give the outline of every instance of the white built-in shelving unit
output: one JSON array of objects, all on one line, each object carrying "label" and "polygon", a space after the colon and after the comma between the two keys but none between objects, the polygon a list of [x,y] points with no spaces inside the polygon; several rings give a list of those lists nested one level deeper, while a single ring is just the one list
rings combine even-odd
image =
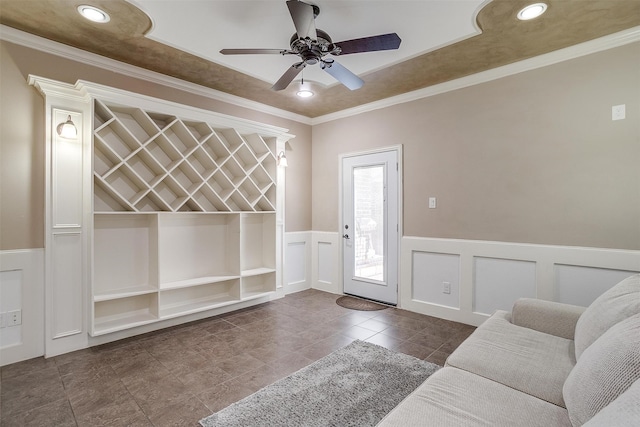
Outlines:
[{"label": "white built-in shelving unit", "polygon": [[[49,357],[242,308],[283,296],[284,169],[277,167],[276,154],[284,151],[287,141],[292,138],[287,129],[78,79],[74,85],[29,74],[28,81],[45,99],[45,150],[44,355]],[[57,134],[58,126],[71,118],[78,134],[70,137]]]},{"label": "white built-in shelving unit", "polygon": [[202,118],[196,120],[95,99],[93,105],[93,151],[92,322],[91,335],[96,336],[230,305],[262,297],[276,291],[276,190],[277,178],[276,149],[277,137],[252,131],[250,126],[220,125]]}]

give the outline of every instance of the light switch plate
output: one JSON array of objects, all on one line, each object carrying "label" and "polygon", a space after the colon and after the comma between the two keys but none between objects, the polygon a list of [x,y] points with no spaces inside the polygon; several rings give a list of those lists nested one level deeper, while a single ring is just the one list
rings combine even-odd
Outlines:
[{"label": "light switch plate", "polygon": [[436,207],[436,198],[434,197],[429,197],[429,208],[431,209],[435,209]]}]

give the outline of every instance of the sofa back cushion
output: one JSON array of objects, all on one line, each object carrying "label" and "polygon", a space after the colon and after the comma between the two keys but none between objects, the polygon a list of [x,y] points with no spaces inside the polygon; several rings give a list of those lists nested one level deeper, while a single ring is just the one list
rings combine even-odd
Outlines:
[{"label": "sofa back cushion", "polygon": [[599,412],[584,425],[584,427],[613,427],[636,426],[640,426],[640,379],[634,382],[629,388],[616,399]]},{"label": "sofa back cushion", "polygon": [[602,409],[624,392],[636,381],[640,378],[640,313],[616,324],[607,331],[590,346],[584,352],[569,375],[563,387],[563,396],[570,420],[574,426],[580,426],[588,421]]},{"label": "sofa back cushion", "polygon": [[605,332],[611,327],[622,320],[636,314],[640,313],[640,273],[625,279],[604,293],[591,304],[580,317],[576,325],[575,334],[575,356],[578,361],[587,347],[588,347]]}]

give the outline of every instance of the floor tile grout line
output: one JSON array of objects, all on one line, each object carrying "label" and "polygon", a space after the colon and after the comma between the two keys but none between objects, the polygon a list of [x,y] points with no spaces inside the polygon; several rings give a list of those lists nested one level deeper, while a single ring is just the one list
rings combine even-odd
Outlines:
[{"label": "floor tile grout line", "polygon": [[[138,347],[147,340],[162,337],[156,344],[162,346],[164,342],[193,347],[195,353],[213,361],[206,348],[197,348],[193,343],[198,340],[198,334],[202,334],[203,339],[215,338],[218,334],[226,332],[225,340],[230,338],[229,360],[244,353],[256,359],[249,352],[252,348],[241,341],[255,334],[260,335],[260,323],[279,322],[282,318],[282,325],[304,323],[305,327],[283,327],[279,329],[269,329],[267,333],[279,337],[285,337],[283,346],[290,348],[286,356],[314,362],[321,354],[343,345],[337,343],[355,340],[344,332],[356,326],[371,332],[370,336],[362,341],[388,339],[387,347],[395,351],[398,346],[406,345],[404,353],[419,353],[430,346],[408,340],[420,334],[444,340],[432,351],[422,354],[425,360],[435,357],[442,364],[442,357],[450,353],[441,350],[447,345],[451,352],[461,340],[461,331],[469,332],[464,325],[417,314],[405,315],[395,309],[385,309],[375,313],[352,311],[342,312],[336,309],[335,299],[320,291],[314,291],[284,303],[276,301],[255,307],[250,307],[226,317],[214,317],[175,327],[167,331],[152,332],[141,337],[132,337],[108,347],[103,351],[128,352],[127,346]],[[234,381],[243,375],[268,368],[275,373],[278,368],[277,361],[283,358],[276,355],[271,359],[256,358],[262,364],[242,373],[234,373],[235,367],[224,371],[232,376],[220,384]],[[147,347],[141,347],[145,354],[169,372],[172,378],[184,385],[176,371],[171,370],[168,360],[151,353]],[[61,375],[61,359],[54,359],[57,375],[65,392],[66,403],[71,409],[75,424],[80,425],[68,395],[70,388]],[[335,321],[332,332],[328,337],[321,333],[315,335],[322,338],[313,338],[313,333],[307,335],[309,330]],[[153,423],[131,392],[123,383],[121,374],[116,373],[117,377],[148,422]],[[188,388],[186,392],[204,408],[211,410],[203,394],[196,394]],[[405,338],[382,333],[393,326],[406,332]],[[225,325],[223,330],[214,333],[206,328],[220,322]],[[90,359],[81,357],[66,359],[70,364]],[[388,326],[381,329],[373,324],[361,326],[371,320]],[[300,313],[306,305],[310,308],[308,319]],[[267,350],[277,339],[273,341],[261,341]],[[92,355],[104,349],[91,348]],[[115,366],[112,360],[106,363],[112,370]],[[289,369],[280,366],[280,376]],[[236,341],[233,336],[246,337]],[[436,356],[439,351],[444,354]]]}]

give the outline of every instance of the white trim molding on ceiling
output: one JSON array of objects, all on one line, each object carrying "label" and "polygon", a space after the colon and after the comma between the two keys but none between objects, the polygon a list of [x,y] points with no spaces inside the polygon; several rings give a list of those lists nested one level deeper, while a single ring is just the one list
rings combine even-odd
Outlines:
[{"label": "white trim molding on ceiling", "polygon": [[538,56],[478,73],[381,100],[321,116],[311,119],[311,124],[314,125],[400,104],[487,82],[558,63],[640,41],[640,25],[623,31]]},{"label": "white trim molding on ceiling", "polygon": [[4,25],[0,25],[0,39],[9,42],[121,74],[129,77],[136,78],[233,105],[313,126],[319,124],[440,94],[532,70],[640,41],[640,26],[635,27],[599,38],[535,57],[450,81],[326,115],[312,118],[250,100],[125,63],[24,32]]},{"label": "white trim molding on ceiling", "polygon": [[92,66],[110,71],[133,78],[139,79],[214,100],[287,119],[310,125],[312,120],[307,117],[230,94],[139,67],[50,40],[0,24],[0,39],[9,42]]}]

